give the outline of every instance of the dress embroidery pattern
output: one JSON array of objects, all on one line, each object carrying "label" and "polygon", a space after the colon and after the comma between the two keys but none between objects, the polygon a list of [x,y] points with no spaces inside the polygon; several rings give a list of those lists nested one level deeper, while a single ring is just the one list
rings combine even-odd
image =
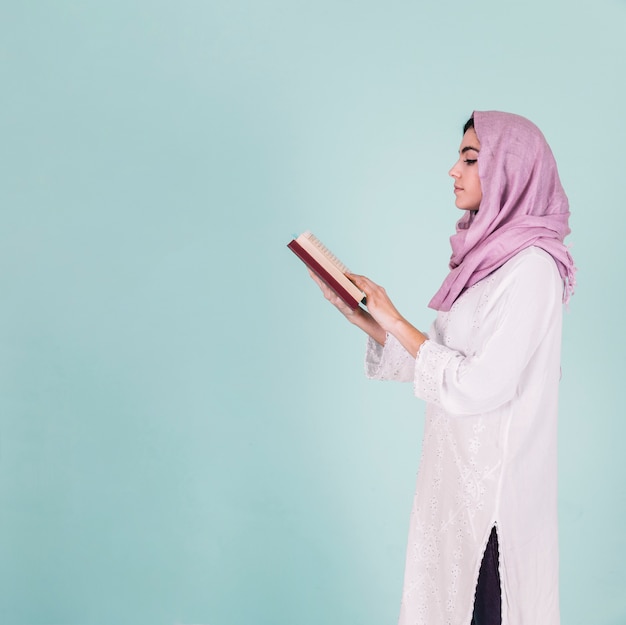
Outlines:
[{"label": "dress embroidery pattern", "polygon": [[[503,603],[502,623],[537,622],[548,625],[559,625],[556,500],[556,411],[559,374],[562,282],[552,259],[534,248],[521,253],[496,272],[465,291],[448,313],[440,311],[415,359],[389,334],[384,347],[369,341],[366,368],[368,377],[412,382],[415,395],[427,402],[422,449],[411,513],[399,625],[469,625],[477,577],[487,539],[495,523],[501,538],[500,548],[502,585],[507,601]],[[547,305],[536,307],[538,297]],[[512,359],[510,349],[518,350]]]}]

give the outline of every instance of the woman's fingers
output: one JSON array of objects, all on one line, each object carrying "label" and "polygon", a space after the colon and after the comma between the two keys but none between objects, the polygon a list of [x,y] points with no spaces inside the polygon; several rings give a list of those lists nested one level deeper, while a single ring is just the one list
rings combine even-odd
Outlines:
[{"label": "woman's fingers", "polygon": [[329,285],[310,269],[307,268],[311,277],[317,284],[321,290],[325,298],[346,316],[350,316],[355,312],[328,286]]},{"label": "woman's fingers", "polygon": [[324,281],[316,274],[311,270],[307,268],[311,277],[317,284],[324,294],[327,297],[332,294],[332,291],[326,282]]},{"label": "woman's fingers", "polygon": [[384,289],[382,287],[365,276],[350,273],[346,274],[351,281],[360,289],[363,291],[368,299],[369,300],[372,296],[382,292],[384,293]]},{"label": "woman's fingers", "polygon": [[345,275],[360,289],[365,292],[366,288],[370,287],[371,281],[364,276],[356,274],[348,273]]},{"label": "woman's fingers", "polygon": [[307,268],[311,277],[316,283],[322,291],[327,298],[329,296],[330,290],[327,284],[316,274],[311,270]]},{"label": "woman's fingers", "polygon": [[[385,289],[365,276],[357,274],[347,273],[347,277],[366,295],[366,305],[369,312],[383,330],[391,327],[400,316],[387,294]],[[318,284],[323,293],[325,298],[347,317],[350,317],[356,313],[316,274],[312,270],[308,269],[309,273],[314,281]]]},{"label": "woman's fingers", "polygon": [[309,274],[314,281],[322,288],[324,285],[323,281],[310,269],[307,267]]},{"label": "woman's fingers", "polygon": [[383,329],[389,330],[400,316],[400,315],[387,294],[384,288],[365,276],[354,274],[347,274],[357,287],[365,293],[367,309],[370,313]]}]

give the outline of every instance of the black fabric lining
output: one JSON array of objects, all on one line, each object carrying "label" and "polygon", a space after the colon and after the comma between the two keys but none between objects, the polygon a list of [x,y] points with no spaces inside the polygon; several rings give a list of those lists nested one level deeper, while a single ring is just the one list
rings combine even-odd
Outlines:
[{"label": "black fabric lining", "polygon": [[499,550],[497,533],[495,525],[491,531],[483,557],[480,568],[475,595],[473,615],[471,625],[501,625],[501,589],[499,569]]}]

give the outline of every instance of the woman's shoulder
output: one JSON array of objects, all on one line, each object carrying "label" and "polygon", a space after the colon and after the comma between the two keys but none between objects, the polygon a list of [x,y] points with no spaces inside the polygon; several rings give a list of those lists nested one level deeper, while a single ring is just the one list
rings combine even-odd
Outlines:
[{"label": "woman's shoulder", "polygon": [[556,279],[561,280],[557,265],[552,256],[544,250],[536,246],[531,246],[524,249],[519,252],[505,263],[496,272],[503,279],[517,275],[535,274],[538,278],[549,279]]},{"label": "woman's shoulder", "polygon": [[468,314],[486,316],[495,313],[508,306],[512,295],[520,298],[524,305],[535,306],[537,301],[560,301],[562,297],[563,283],[556,264],[551,255],[539,247],[530,246],[517,253],[500,267],[465,291],[453,304],[450,313],[440,312],[438,317],[446,321],[451,313],[455,316],[462,316]]},{"label": "woman's shoulder", "polygon": [[554,258],[546,251],[536,246],[531,246],[520,251],[497,270],[493,275],[492,293],[495,299],[502,298],[508,300],[512,293],[517,293],[525,302],[530,303],[540,301],[544,302],[554,300],[556,306],[562,302],[563,282]]}]

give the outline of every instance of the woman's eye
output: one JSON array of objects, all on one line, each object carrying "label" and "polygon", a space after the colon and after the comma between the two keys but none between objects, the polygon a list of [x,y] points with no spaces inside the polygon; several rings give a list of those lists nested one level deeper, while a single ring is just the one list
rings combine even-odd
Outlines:
[{"label": "woman's eye", "polygon": [[464,162],[465,163],[468,165],[474,165],[476,162],[477,164],[477,159],[465,159]]}]

